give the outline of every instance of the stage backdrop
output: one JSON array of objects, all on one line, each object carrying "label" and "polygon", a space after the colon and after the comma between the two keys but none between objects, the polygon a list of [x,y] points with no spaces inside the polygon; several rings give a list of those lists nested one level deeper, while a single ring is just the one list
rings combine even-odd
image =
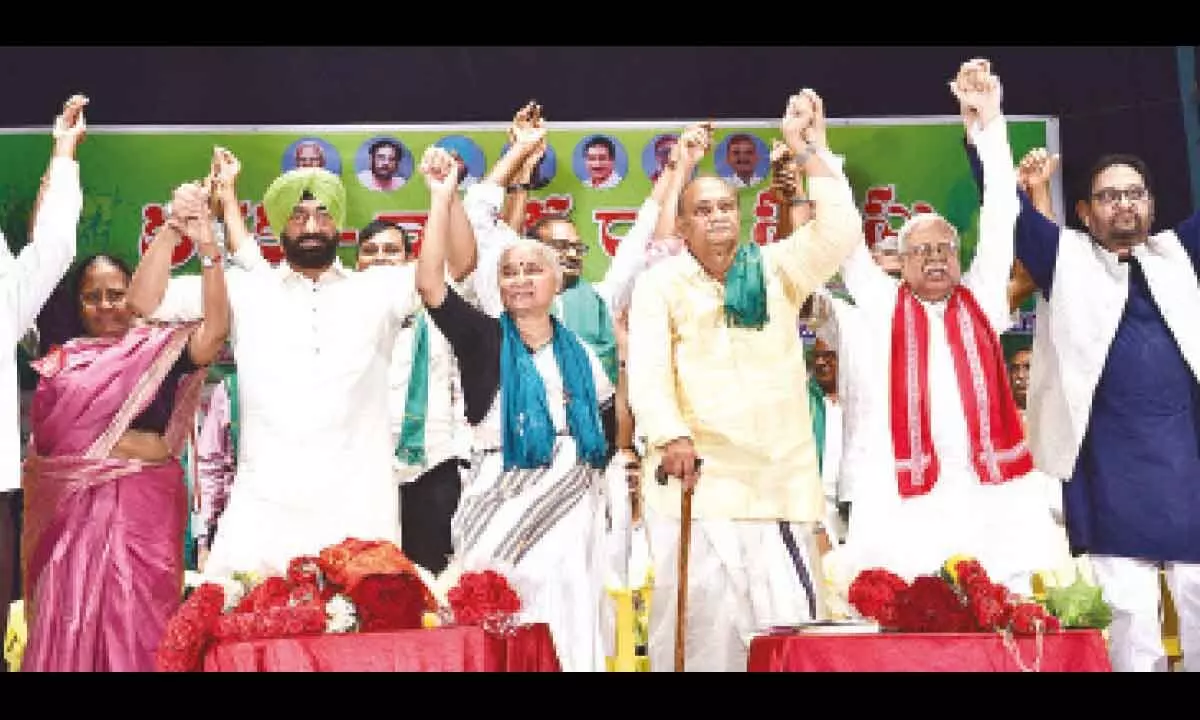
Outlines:
[{"label": "stage backdrop", "polygon": [[[482,177],[506,147],[506,124],[366,126],[92,127],[79,153],[85,200],[77,255],[106,251],[134,264],[163,219],[163,207],[177,184],[206,175],[214,145],[230,148],[241,161],[242,207],[268,259],[276,262],[282,254],[260,204],[262,193],[275,176],[299,162],[319,162],[342,177],[347,190],[347,227],[339,253],[345,263],[354,261],[356,230],[375,217],[391,217],[420,233],[428,208],[428,191],[415,167],[424,149],[435,142],[456,151],[467,163],[468,183]],[[979,199],[962,145],[963,128],[957,116],[829,119],[830,148],[846,157],[846,168],[864,219],[864,231],[869,243],[894,232],[910,213],[931,207],[958,225],[963,238],[963,260],[970,260],[975,246]],[[585,259],[584,277],[598,280],[651,188],[659,154],[685,123],[667,122],[555,123],[527,213],[530,222],[543,212],[569,212],[591,249]],[[720,121],[714,134],[714,148],[699,170],[742,179],[739,192],[744,230],[759,243],[773,242],[777,209],[769,196],[769,148],[779,136],[777,120]],[[29,212],[50,151],[49,129],[0,129],[0,221],[15,250],[24,244]],[[1047,117],[1017,116],[1008,118],[1015,161],[1033,146],[1059,150],[1058,120]],[[399,149],[399,164],[389,189],[381,189],[371,176],[371,152],[388,145]],[[173,257],[177,274],[198,271],[191,242],[183,242]],[[1054,191],[1055,212],[1062,213],[1061,187]]]}]

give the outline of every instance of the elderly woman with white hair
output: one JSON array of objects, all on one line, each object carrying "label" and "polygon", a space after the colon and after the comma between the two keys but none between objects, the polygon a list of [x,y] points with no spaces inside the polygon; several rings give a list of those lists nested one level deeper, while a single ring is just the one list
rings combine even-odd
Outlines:
[{"label": "elderly woman with white hair", "polygon": [[456,565],[462,569],[493,568],[505,573],[521,595],[524,620],[548,623],[564,671],[603,671],[604,649],[600,620],[604,601],[605,515],[602,474],[610,456],[614,390],[594,352],[550,313],[563,276],[555,250],[533,239],[516,241],[499,256],[498,282],[504,312],[496,319],[469,304],[444,280],[450,202],[456,183],[457,166],[445,151],[431,147],[421,167],[431,191],[431,205],[417,266],[417,286],[431,319],[447,338],[460,363],[466,418],[473,432],[471,465],[451,528]]},{"label": "elderly woman with white hair", "polygon": [[1013,260],[1013,228],[1019,209],[1005,117],[1000,113],[998,85],[987,92],[975,91],[962,101],[969,136],[979,151],[985,174],[978,242],[970,269],[961,273],[959,231],[937,213],[916,214],[899,230],[900,280],[890,277],[870,256],[864,244],[842,266],[843,279],[859,310],[863,330],[853,351],[860,355],[855,423],[846,444],[868,450],[846,458],[856,479],[854,501],[846,543],[825,566],[845,583],[863,568],[884,567],[908,579],[937,570],[950,557],[959,553],[976,557],[996,580],[1019,594],[1030,594],[1032,573],[1061,565],[1061,532],[1046,505],[1043,484],[1028,475],[1034,466],[1025,443],[1021,419],[1012,396],[998,333],[1008,326],[1007,284]]}]

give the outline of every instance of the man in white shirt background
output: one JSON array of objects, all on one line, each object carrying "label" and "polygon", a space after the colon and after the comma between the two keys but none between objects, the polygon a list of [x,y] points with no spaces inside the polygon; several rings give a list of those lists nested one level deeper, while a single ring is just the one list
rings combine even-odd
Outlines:
[{"label": "man in white shirt background", "polygon": [[16,345],[33,325],[39,312],[68,270],[76,252],[76,235],[83,202],[76,151],[86,132],[86,121],[82,111],[88,99],[77,94],[68,100],[54,123],[52,156],[34,209],[29,241],[16,257],[12,256],[5,237],[0,233],[0,341],[3,347],[0,356],[0,611],[6,619],[11,604],[20,598],[20,540],[22,512],[20,426]]},{"label": "man in white shirt background", "polygon": [[[457,363],[446,337],[419,311],[398,333],[388,372],[391,437],[393,448],[393,473],[399,489],[400,545],[406,556],[435,575],[445,569],[452,551],[450,523],[463,487],[459,472],[469,459],[470,437],[465,418]],[[358,271],[366,271],[375,266],[402,266],[415,260],[412,237],[395,223],[377,219],[367,224],[359,233]]]}]

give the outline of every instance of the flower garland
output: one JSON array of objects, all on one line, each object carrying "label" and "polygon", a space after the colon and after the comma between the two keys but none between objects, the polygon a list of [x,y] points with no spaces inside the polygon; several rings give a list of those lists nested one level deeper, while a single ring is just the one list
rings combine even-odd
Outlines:
[{"label": "flower garland", "polygon": [[[522,600],[503,574],[489,569],[433,578],[413,563],[391,542],[348,539],[315,555],[292,558],[284,574],[261,578],[243,573],[216,581],[200,580],[169,621],[156,655],[156,670],[180,672],[199,670],[206,650],[215,642],[252,640],[329,633],[389,631],[448,625],[476,625],[491,633],[505,634],[515,630]],[[425,579],[440,585],[448,579],[456,581],[441,603]]]},{"label": "flower garland", "polygon": [[233,583],[202,582],[185,600],[167,624],[164,636],[156,653],[156,668],[160,671],[198,671],[204,654],[213,641],[238,641],[339,632],[396,630],[422,627],[422,615],[438,608],[438,603],[412,563],[394,544],[383,541],[363,541],[351,538],[316,555],[292,558],[284,575],[259,579],[245,574],[236,575]]},{"label": "flower garland", "polygon": [[1012,594],[1002,585],[992,582],[982,565],[973,558],[952,558],[937,575],[918,575],[911,584],[886,569],[872,568],[858,574],[850,587],[848,601],[862,616],[875,620],[884,629],[902,632],[999,632],[1020,637],[1061,630],[1061,621],[1041,604]]}]

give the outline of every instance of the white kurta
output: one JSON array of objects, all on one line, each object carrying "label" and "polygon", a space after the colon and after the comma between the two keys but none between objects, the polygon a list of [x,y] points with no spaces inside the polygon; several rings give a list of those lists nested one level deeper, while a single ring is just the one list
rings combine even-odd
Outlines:
[{"label": "white kurta", "polygon": [[[843,268],[844,279],[855,300],[866,331],[858,336],[862,387],[848,445],[858,449],[851,458],[855,490],[847,542],[830,563],[843,584],[864,568],[885,567],[907,578],[937,571],[945,560],[956,553],[976,556],[997,582],[1062,564],[1063,536],[1047,505],[1044,480],[1030,475],[997,485],[982,485],[971,462],[969,434],[944,321],[945,303],[921,303],[928,320],[928,381],[932,441],[940,463],[940,476],[928,494],[905,498],[898,493],[889,409],[890,347],[898,284],[872,261],[865,247],[859,248]],[[1004,117],[973,133],[985,171],[984,205],[980,217],[979,241],[972,265],[960,281],[975,297],[994,330],[1008,326],[1007,281],[1013,257],[1012,231],[1019,208]],[[1028,592],[1027,584],[1012,589]]]},{"label": "white kurta", "polygon": [[[374,267],[362,272],[348,272],[337,262],[315,282],[290,270],[285,262],[276,268],[252,260],[231,266],[226,274],[232,315],[231,344],[239,372],[240,436],[236,478],[205,571],[224,576],[236,571],[284,570],[291,557],[315,552],[349,538],[397,541],[398,499],[391,466],[393,450],[389,429],[388,370],[398,329],[419,306],[412,267]],[[154,319],[194,319],[202,314],[198,276],[172,278]],[[257,248],[239,248],[239,255],[257,255]]]}]

